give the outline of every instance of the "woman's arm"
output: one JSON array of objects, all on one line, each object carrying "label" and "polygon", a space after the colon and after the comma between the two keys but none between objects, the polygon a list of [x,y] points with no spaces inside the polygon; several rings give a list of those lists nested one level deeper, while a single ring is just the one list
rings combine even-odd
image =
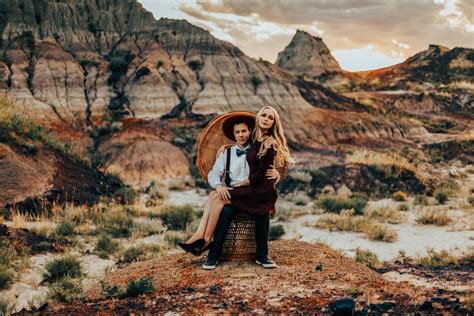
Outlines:
[{"label": "woman's arm", "polygon": [[275,155],[275,151],[273,148],[269,148],[264,156],[260,158],[259,164],[257,169],[255,173],[249,176],[249,181],[252,186],[256,186],[260,184],[264,181],[266,180],[266,173],[269,168],[273,164]]}]

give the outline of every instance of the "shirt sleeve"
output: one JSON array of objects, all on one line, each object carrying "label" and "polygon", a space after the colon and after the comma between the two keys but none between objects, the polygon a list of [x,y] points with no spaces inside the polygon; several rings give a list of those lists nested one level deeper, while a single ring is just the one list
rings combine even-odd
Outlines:
[{"label": "shirt sleeve", "polygon": [[216,160],[212,169],[208,174],[208,182],[211,187],[214,188],[219,184],[222,184],[221,179],[222,176],[224,172],[225,164],[226,151],[222,152],[224,153],[221,153],[217,160]]},{"label": "shirt sleeve", "polygon": [[266,172],[273,163],[275,155],[275,151],[273,148],[269,148],[264,156],[261,157],[256,172],[249,176],[249,179],[251,186],[255,187],[262,183],[262,182],[266,180]]}]

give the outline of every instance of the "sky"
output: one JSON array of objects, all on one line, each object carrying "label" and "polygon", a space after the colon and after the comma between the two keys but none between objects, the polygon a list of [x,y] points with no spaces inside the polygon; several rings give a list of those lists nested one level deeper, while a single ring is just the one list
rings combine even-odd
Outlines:
[{"label": "sky", "polygon": [[353,71],[376,69],[396,64],[421,51],[427,49],[430,44],[445,46],[449,48],[464,47],[474,48],[474,0],[252,0],[139,0],[146,9],[152,12],[155,18],[185,19],[195,25],[208,30],[217,38],[234,44],[250,57],[263,59],[274,63],[278,55],[290,42],[297,29],[303,30],[315,36],[321,37],[343,69]]}]

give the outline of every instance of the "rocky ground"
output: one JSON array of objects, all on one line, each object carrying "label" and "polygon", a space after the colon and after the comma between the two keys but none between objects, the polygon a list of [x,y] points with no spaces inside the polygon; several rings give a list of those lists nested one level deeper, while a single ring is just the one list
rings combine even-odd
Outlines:
[{"label": "rocky ground", "polygon": [[[198,258],[182,253],[134,264],[109,274],[105,277],[104,282],[125,287],[128,282],[146,276],[151,276],[156,289],[153,293],[146,294],[133,299],[105,299],[99,283],[85,293],[86,299],[66,306],[52,303],[43,307],[41,312],[54,313],[124,313],[134,310],[142,312],[174,312],[182,314],[211,313],[232,313],[239,312],[256,313],[309,312],[324,314],[348,304],[355,303],[355,310],[364,313],[394,312],[395,313],[419,311],[426,314],[442,311],[449,311],[467,315],[467,299],[458,294],[425,287],[416,287],[404,282],[387,281],[378,273],[346,257],[324,245],[293,241],[275,241],[270,243],[270,251],[279,266],[275,269],[268,270],[249,262],[223,262],[213,272],[200,269],[204,258]],[[20,315],[29,314],[23,310]],[[337,302],[344,297],[348,300]]]}]

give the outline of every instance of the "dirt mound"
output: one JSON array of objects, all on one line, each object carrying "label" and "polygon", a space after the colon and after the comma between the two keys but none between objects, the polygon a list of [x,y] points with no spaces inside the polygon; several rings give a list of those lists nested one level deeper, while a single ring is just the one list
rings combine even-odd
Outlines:
[{"label": "dirt mound", "polygon": [[123,288],[132,280],[147,276],[151,277],[156,288],[155,292],[134,298],[116,299],[108,299],[103,296],[100,283],[93,287],[86,294],[86,300],[68,305],[49,305],[45,311],[50,312],[122,314],[133,310],[143,312],[164,312],[169,311],[187,314],[229,312],[312,312],[317,314],[329,311],[331,302],[344,297],[355,303],[356,310],[363,310],[377,313],[385,311],[402,312],[421,310],[430,304],[431,311],[436,311],[437,306],[429,301],[437,291],[431,289],[414,287],[405,282],[401,283],[387,281],[379,274],[363,265],[343,256],[326,246],[294,241],[275,241],[270,243],[270,254],[278,264],[278,268],[270,270],[264,269],[251,262],[223,262],[213,271],[206,271],[201,268],[204,258],[197,258],[187,254],[176,254],[135,264],[109,274],[104,281],[110,285],[119,285]]},{"label": "dirt mound", "polygon": [[21,252],[25,250],[25,249],[29,249],[31,255],[46,251],[61,252],[65,250],[66,242],[62,242],[54,241],[44,237],[35,234],[26,229],[16,229],[7,227],[6,225],[0,224],[0,245],[7,245],[15,249],[16,251]]},{"label": "dirt mound", "polygon": [[84,204],[91,205],[98,202],[100,195],[110,195],[119,184],[106,177],[100,172],[89,167],[84,163],[57,150],[53,150],[38,142],[17,143],[0,143],[0,180],[0,207],[12,207],[22,210],[30,210],[34,211],[48,207],[53,203],[59,203],[70,202],[76,204]]}]

